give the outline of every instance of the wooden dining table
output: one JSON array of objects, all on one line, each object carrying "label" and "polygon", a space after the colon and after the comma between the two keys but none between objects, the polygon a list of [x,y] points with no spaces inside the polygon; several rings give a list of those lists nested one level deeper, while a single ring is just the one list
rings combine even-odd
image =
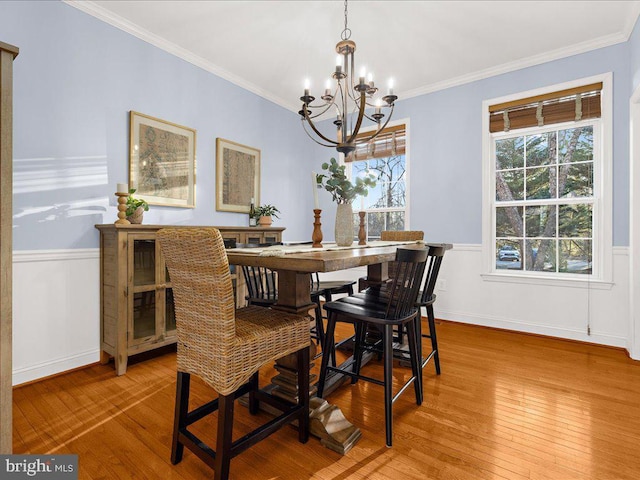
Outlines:
[{"label": "wooden dining table", "polygon": [[323,273],[349,269],[363,266],[367,266],[367,276],[370,283],[382,282],[388,278],[388,262],[393,261],[398,247],[415,248],[424,248],[424,245],[414,243],[378,242],[366,246],[344,249],[333,249],[332,245],[321,248],[288,248],[293,253],[287,253],[287,247],[270,247],[266,249],[232,249],[226,250],[230,265],[262,266],[278,272],[278,300],[275,308],[297,313],[306,313],[311,307],[309,273],[319,272]]}]

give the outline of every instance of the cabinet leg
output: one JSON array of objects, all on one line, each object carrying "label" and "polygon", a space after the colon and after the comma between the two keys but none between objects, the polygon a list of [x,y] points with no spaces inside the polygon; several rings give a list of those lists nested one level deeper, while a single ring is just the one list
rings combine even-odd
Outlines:
[{"label": "cabinet leg", "polygon": [[126,354],[122,355],[119,355],[115,357],[114,358],[116,373],[118,376],[122,375],[126,373],[127,365],[127,358]]},{"label": "cabinet leg", "polygon": [[108,363],[111,357],[109,354],[102,350],[100,352],[100,364],[105,365]]}]

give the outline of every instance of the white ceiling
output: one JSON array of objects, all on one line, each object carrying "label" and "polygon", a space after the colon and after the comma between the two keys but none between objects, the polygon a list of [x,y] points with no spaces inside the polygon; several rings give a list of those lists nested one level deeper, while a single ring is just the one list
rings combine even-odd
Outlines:
[{"label": "white ceiling", "polygon": [[[640,12],[640,1],[379,1],[350,0],[348,7],[348,23],[357,46],[355,58],[356,67],[365,66],[374,73],[378,85],[385,86],[387,78],[393,76],[400,99],[406,98],[625,41],[629,36]],[[87,12],[293,111],[299,110],[304,78],[311,78],[311,93],[318,97],[335,64],[335,49],[344,25],[343,1],[81,1],[67,0],[68,4]]]}]

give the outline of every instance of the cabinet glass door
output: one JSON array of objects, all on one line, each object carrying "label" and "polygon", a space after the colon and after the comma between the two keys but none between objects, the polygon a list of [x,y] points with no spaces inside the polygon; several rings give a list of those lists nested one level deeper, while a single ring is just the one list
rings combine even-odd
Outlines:
[{"label": "cabinet glass door", "polygon": [[133,310],[131,331],[133,336],[129,341],[135,344],[140,343],[147,339],[155,337],[156,333],[156,290],[155,286],[156,262],[155,241],[151,239],[135,239],[130,244],[134,248],[130,255],[132,266],[130,270],[133,274]]}]

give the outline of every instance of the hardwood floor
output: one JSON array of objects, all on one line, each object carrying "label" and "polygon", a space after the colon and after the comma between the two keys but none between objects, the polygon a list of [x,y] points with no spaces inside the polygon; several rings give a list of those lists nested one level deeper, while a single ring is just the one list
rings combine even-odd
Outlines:
[{"label": "hardwood floor", "polygon": [[[443,374],[437,377],[431,364],[425,370],[425,402],[416,407],[411,388],[394,405],[394,447],[385,448],[382,387],[364,382],[343,386],[327,398],[340,407],[347,418],[362,429],[363,439],[344,457],[323,447],[313,436],[306,445],[298,444],[296,432],[288,426],[231,461],[231,478],[241,480],[359,479],[594,479],[637,480],[640,476],[640,362],[631,361],[622,350],[446,322],[437,324]],[[213,471],[187,450],[181,464],[170,465],[170,452],[175,384],[175,353],[171,352],[129,365],[126,375],[115,377],[113,365],[94,366],[14,389],[14,453],[78,453],[81,479],[211,479]],[[236,406],[235,437],[258,425],[244,407]],[[203,404],[214,393],[201,382],[196,380],[192,401]],[[199,433],[213,442],[214,416],[197,423]],[[374,362],[362,368],[373,376],[382,374],[382,366]],[[263,385],[275,372],[266,368],[261,374]],[[395,375],[400,384],[405,370],[397,367]]]}]

